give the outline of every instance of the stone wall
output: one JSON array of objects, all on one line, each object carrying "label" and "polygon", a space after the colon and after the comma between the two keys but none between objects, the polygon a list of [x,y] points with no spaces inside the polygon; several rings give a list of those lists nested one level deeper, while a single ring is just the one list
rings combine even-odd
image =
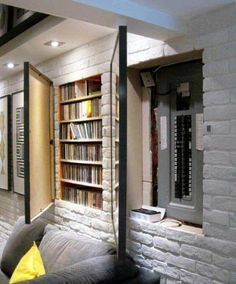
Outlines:
[{"label": "stone wall", "polygon": [[[68,230],[74,230],[80,233],[115,244],[114,231],[112,221],[112,215],[116,213],[116,209],[111,207],[111,175],[110,156],[111,150],[110,137],[111,133],[110,128],[110,61],[112,52],[114,45],[115,34],[106,37],[87,44],[37,66],[38,69],[52,80],[55,86],[54,107],[55,111],[54,115],[55,149],[55,162],[56,182],[55,187],[57,199],[60,197],[59,182],[59,134],[58,109],[59,85],[96,75],[101,74],[102,78],[102,86],[101,90],[102,96],[102,107],[101,111],[102,115],[103,135],[102,143],[103,153],[103,210],[88,208],[68,202],[56,199],[55,205],[51,207],[48,211],[44,213],[44,218],[55,224]],[[5,220],[0,223],[0,230],[2,239],[7,239],[12,229],[12,225],[20,215],[23,215],[24,210],[23,198],[16,194],[9,192],[7,193],[0,191],[0,207],[6,207],[5,201],[7,200],[13,204],[17,203],[18,208],[17,214],[13,214],[15,209],[13,206],[7,206],[4,211],[0,211],[0,220]],[[22,74],[20,74],[0,82],[0,96],[10,94],[23,89],[23,79]],[[113,124],[113,136],[115,134],[115,104],[112,108]],[[115,74],[112,76],[113,86],[117,83]],[[113,88],[113,102],[115,103],[115,88]],[[12,216],[8,223],[8,215]],[[115,198],[114,192],[112,197]],[[114,166],[116,161],[113,161]]]},{"label": "stone wall", "polygon": [[[154,59],[156,51],[156,57],[163,57],[193,50],[203,50],[203,74],[204,78],[203,85],[204,92],[203,96],[204,112],[204,170],[203,193],[203,227],[202,232],[192,227],[183,226],[178,229],[168,228],[161,224],[151,224],[130,220],[129,243],[130,252],[140,266],[159,272],[167,276],[167,283],[210,283],[215,284],[236,283],[236,169],[235,165],[236,147],[236,38],[236,20],[234,16],[236,12],[236,5],[234,4],[223,9],[193,20],[189,28],[189,36],[165,43],[155,42],[149,39],[145,44],[136,44],[136,50],[129,55],[129,62],[133,64]],[[211,131],[207,132],[207,125],[211,125]]]},{"label": "stone wall", "polygon": [[[128,62],[129,66],[154,59],[158,59],[195,50],[203,49],[203,69],[204,79],[203,83],[204,91],[203,99],[204,107],[204,167],[203,196],[203,229],[199,231],[189,227],[184,226],[177,229],[167,228],[162,224],[151,224],[130,220],[128,248],[138,265],[161,273],[167,276],[167,283],[204,283],[217,284],[236,283],[236,157],[236,31],[236,5],[233,4],[225,8],[193,20],[189,26],[188,36],[183,37],[167,42],[162,42],[133,35],[129,35],[128,50]],[[100,73],[106,73],[109,69],[108,55],[112,50],[114,35],[86,45],[59,57],[42,64],[37,67],[58,85]],[[59,225],[107,241],[113,241],[109,211],[99,211],[74,205],[61,201],[56,201],[55,205],[48,214],[48,218]],[[0,95],[10,93],[22,87],[22,79],[20,75],[0,83]],[[6,237],[12,227],[3,229],[0,222],[0,230],[5,232]],[[206,131],[207,125],[211,125],[211,132]],[[0,208],[3,201],[0,194]],[[91,55],[86,56],[87,52]]]}]

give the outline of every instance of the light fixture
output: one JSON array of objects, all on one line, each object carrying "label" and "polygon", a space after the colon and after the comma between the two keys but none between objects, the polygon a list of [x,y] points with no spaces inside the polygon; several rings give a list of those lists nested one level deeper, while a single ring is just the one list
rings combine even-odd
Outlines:
[{"label": "light fixture", "polygon": [[54,47],[58,47],[59,46],[59,42],[57,41],[51,41],[51,46]]},{"label": "light fixture", "polygon": [[46,42],[45,41],[44,45],[55,48],[59,47],[65,44],[65,42],[61,42],[53,40],[50,41]]},{"label": "light fixture", "polygon": [[12,62],[7,62],[9,63],[6,63],[3,65],[10,69],[12,69],[18,66],[20,64],[16,64]]}]

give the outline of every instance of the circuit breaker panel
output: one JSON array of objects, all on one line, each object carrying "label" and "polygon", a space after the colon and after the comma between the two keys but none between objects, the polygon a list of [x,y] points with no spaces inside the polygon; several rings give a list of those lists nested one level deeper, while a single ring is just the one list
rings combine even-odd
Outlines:
[{"label": "circuit breaker panel", "polygon": [[160,137],[158,153],[158,206],[167,208],[167,216],[194,223],[201,224],[202,220],[202,182],[203,176],[202,172],[203,164],[203,151],[198,146],[203,138],[199,134],[203,124],[199,124],[198,117],[202,117],[203,108],[202,105],[202,61],[193,61],[174,65],[160,69],[157,74],[157,94],[159,98],[159,119]]},{"label": "circuit breaker panel", "polygon": [[175,197],[181,199],[191,199],[192,195],[192,158],[191,147],[192,147],[191,143],[192,139],[191,119],[191,115],[181,115],[175,116],[174,123],[174,140],[175,147],[174,160],[174,164],[175,170],[174,168],[175,186]]}]

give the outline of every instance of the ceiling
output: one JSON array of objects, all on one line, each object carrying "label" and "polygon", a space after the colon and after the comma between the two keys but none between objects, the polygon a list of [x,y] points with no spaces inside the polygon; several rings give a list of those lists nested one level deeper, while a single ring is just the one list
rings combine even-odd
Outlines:
[{"label": "ceiling", "polygon": [[[95,40],[115,31],[120,24],[124,24],[128,26],[128,32],[154,38],[161,40],[166,40],[185,34],[188,22],[192,18],[204,13],[217,9],[235,2],[235,0],[98,0],[42,0],[38,1],[32,0],[0,0],[0,3],[19,7],[52,15],[48,18],[26,32],[0,48],[0,80],[22,70],[24,61],[29,61],[35,65],[48,59],[56,56],[74,48]],[[58,40],[67,43],[56,49],[44,46],[44,43],[50,40]],[[2,65],[12,60],[20,65],[11,71]]]},{"label": "ceiling", "polygon": [[[114,30],[96,25],[87,23],[81,21],[70,19],[64,20],[60,20],[57,24],[52,27],[48,27],[49,20],[47,22],[47,26],[48,28],[41,33],[36,33],[29,39],[24,40],[21,45],[17,39],[17,45],[10,52],[6,51],[3,55],[3,48],[0,49],[0,80],[1,80],[22,70],[24,61],[28,61],[32,64],[35,65],[49,59],[59,55],[65,52],[107,35],[114,32]],[[43,44],[51,40],[55,40],[66,43],[60,47],[56,48],[49,47]],[[13,69],[9,69],[3,65],[8,62],[13,62],[20,65]],[[55,22],[55,18],[51,18],[51,22]]]},{"label": "ceiling", "polygon": [[199,15],[203,13],[206,13],[212,10],[218,9],[225,5],[230,4],[234,2],[234,0],[147,0],[131,0],[129,1],[137,3],[141,5],[145,5],[151,8],[151,9],[155,9],[186,20],[190,20],[190,19]]}]

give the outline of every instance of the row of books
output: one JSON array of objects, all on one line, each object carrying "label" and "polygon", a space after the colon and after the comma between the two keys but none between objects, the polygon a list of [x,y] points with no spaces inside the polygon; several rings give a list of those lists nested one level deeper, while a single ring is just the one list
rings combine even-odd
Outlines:
[{"label": "row of books", "polygon": [[64,193],[64,200],[72,202],[78,204],[95,208],[101,209],[102,207],[102,196],[101,192],[97,192],[91,191],[81,190],[77,188],[65,186],[63,191]]},{"label": "row of books", "polygon": [[74,144],[62,144],[61,147],[61,155],[62,159],[77,160],[96,161],[102,161],[102,145],[98,143],[94,144]]},{"label": "row of books", "polygon": [[116,125],[115,129],[116,135],[116,139],[119,139],[119,122],[116,121]]},{"label": "row of books", "polygon": [[64,101],[72,99],[86,96],[94,94],[101,93],[101,78],[99,75],[98,77],[91,79],[79,81],[67,84],[62,86],[61,89],[61,100]]},{"label": "row of books", "polygon": [[119,145],[116,144],[115,153],[115,160],[118,161],[119,161]]},{"label": "row of books", "polygon": [[119,118],[119,100],[117,97],[116,102],[116,117]]},{"label": "row of books", "polygon": [[116,166],[115,171],[115,182],[118,183],[119,181],[119,166]]},{"label": "row of books", "polygon": [[101,185],[102,183],[102,167],[100,166],[94,166],[88,165],[90,166],[75,165],[67,164],[63,164],[62,169],[62,175],[64,179],[67,179],[77,181],[84,182]]},{"label": "row of books", "polygon": [[61,110],[62,118],[63,120],[80,119],[84,119],[92,117],[96,117],[101,115],[101,100],[100,98],[96,98],[92,100],[88,100],[76,103],[70,104],[62,105]]},{"label": "row of books", "polygon": [[77,124],[73,123],[67,124],[61,124],[61,128],[60,135],[61,133],[60,139],[101,139],[102,137],[102,121],[92,121],[90,122],[86,122]]}]

